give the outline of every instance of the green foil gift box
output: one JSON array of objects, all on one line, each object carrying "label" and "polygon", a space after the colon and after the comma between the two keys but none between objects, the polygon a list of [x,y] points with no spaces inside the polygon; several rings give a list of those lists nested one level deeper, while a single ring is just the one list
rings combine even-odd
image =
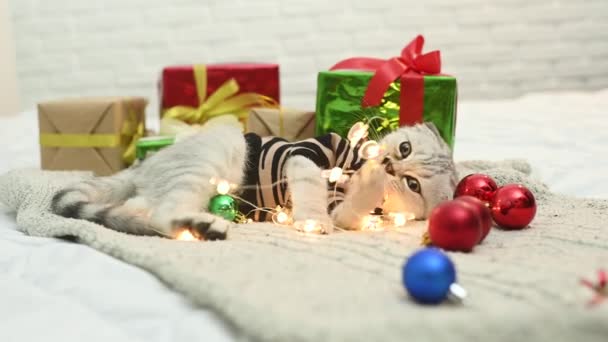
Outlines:
[{"label": "green foil gift box", "polygon": [[423,36],[418,36],[403,49],[400,56],[386,60],[377,58],[357,57],[344,60],[338,63],[328,71],[323,71],[318,74],[316,117],[316,134],[321,135],[334,131],[345,138],[352,125],[359,121],[367,122],[371,129],[377,131],[397,129],[399,126],[412,125],[423,122],[433,122],[444,139],[453,149],[456,120],[457,85],[455,77],[441,74],[440,51],[433,51],[425,54],[421,54],[424,41]]}]

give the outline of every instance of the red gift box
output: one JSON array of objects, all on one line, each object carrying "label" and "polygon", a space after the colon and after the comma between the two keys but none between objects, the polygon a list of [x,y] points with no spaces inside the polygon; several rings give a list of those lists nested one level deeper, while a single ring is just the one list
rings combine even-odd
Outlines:
[{"label": "red gift box", "polygon": [[[280,97],[279,76],[279,66],[275,64],[249,63],[239,63],[235,64],[214,64],[206,65],[207,87],[206,92],[208,97],[212,94],[225,82],[233,78],[238,84],[240,94],[249,92],[267,96],[279,102]],[[183,106],[196,107],[200,105],[196,87],[193,64],[188,66],[171,66],[163,69],[160,82],[161,106],[161,115],[164,110],[176,106]]]}]

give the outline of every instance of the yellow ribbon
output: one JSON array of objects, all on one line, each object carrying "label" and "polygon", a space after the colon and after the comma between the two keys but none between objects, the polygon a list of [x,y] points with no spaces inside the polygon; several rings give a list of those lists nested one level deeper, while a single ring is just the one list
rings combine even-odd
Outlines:
[{"label": "yellow ribbon", "polygon": [[44,133],[40,135],[40,145],[46,147],[90,147],[111,148],[120,146],[121,142],[120,136],[113,134],[64,134]]},{"label": "yellow ribbon", "polygon": [[46,133],[40,134],[40,145],[45,147],[84,148],[88,147],[95,148],[114,148],[123,145],[128,145],[122,156],[124,162],[129,165],[135,160],[135,147],[137,140],[143,137],[145,130],[143,120],[138,120],[137,113],[129,108],[128,114],[123,124],[120,134],[74,134],[52,133]]},{"label": "yellow ribbon", "polygon": [[224,83],[213,93],[208,98],[206,97],[207,87],[207,74],[205,65],[195,65],[193,69],[196,88],[200,106],[196,107],[184,106],[175,106],[164,110],[163,117],[173,118],[191,124],[201,124],[213,117],[226,114],[232,114],[243,120],[247,117],[249,109],[254,106],[274,107],[279,105],[273,98],[256,93],[247,93],[237,94],[239,90],[239,86],[235,79],[230,79]]},{"label": "yellow ribbon", "polygon": [[127,165],[131,165],[135,161],[136,157],[136,144],[138,140],[144,136],[145,130],[144,124],[143,120],[138,120],[137,113],[133,110],[129,108],[127,118],[126,118],[122,128],[121,133],[123,141],[129,141],[128,145],[124,152],[122,156],[123,160]]}]

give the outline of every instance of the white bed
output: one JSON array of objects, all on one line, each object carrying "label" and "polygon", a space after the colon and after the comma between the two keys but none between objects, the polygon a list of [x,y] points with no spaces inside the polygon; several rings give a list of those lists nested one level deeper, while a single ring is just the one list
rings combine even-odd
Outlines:
[{"label": "white bed", "polygon": [[[69,342],[76,341],[231,341],[235,338],[228,328],[211,312],[195,308],[146,272],[111,258],[85,246],[57,240],[30,237],[18,232],[11,214],[0,214],[0,341],[36,341],[40,340]],[[555,93],[535,94],[512,100],[460,103],[455,156],[457,160],[484,159],[526,158],[530,161],[537,175],[549,184],[553,191],[584,197],[608,198],[608,118],[608,89],[591,93]],[[28,111],[13,117],[0,118],[0,173],[14,167],[38,167],[37,127],[35,111]]]}]

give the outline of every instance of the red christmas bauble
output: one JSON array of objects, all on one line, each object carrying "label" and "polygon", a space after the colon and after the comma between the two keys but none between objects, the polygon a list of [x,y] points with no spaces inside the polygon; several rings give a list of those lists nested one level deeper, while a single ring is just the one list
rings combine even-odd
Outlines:
[{"label": "red christmas bauble", "polygon": [[479,242],[481,235],[481,220],[474,206],[463,201],[454,201],[443,202],[433,209],[429,218],[428,229],[430,239],[433,245],[451,251],[462,251],[467,252],[472,250],[475,245]]},{"label": "red christmas bauble", "polygon": [[532,221],[536,213],[537,206],[534,196],[527,188],[522,185],[516,184],[509,184],[498,189],[491,203],[491,208],[492,216],[497,225],[505,229],[523,229]]},{"label": "red christmas bauble", "polygon": [[458,184],[455,190],[454,197],[455,198],[466,195],[475,197],[488,204],[492,199],[498,187],[492,178],[484,174],[472,174],[463,178]]},{"label": "red christmas bauble", "polygon": [[478,199],[472,196],[467,195],[456,198],[457,201],[463,201],[470,204],[474,207],[476,211],[479,216],[481,223],[481,235],[480,239],[478,243],[481,243],[486,237],[489,233],[491,229],[493,223],[490,209],[488,207],[485,203]]}]

